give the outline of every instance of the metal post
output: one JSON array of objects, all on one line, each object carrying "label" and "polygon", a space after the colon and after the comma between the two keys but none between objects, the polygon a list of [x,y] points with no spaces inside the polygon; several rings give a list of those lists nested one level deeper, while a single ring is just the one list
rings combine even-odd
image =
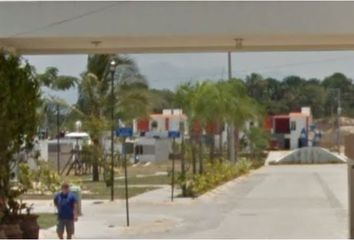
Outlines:
[{"label": "metal post", "polygon": [[59,110],[60,110],[59,108],[59,104],[56,105],[57,115],[57,173],[60,174],[60,127]]},{"label": "metal post", "polygon": [[[186,175],[185,152],[185,140],[184,133],[185,129],[184,128],[184,123],[181,128],[180,126],[181,136],[181,172],[184,182]],[[184,183],[182,186],[182,195],[185,196],[186,194],[186,186]]]},{"label": "metal post", "polygon": [[354,186],[353,182],[354,178],[354,167],[353,160],[349,159],[348,160],[348,200],[349,204],[348,211],[349,218],[348,216],[349,222],[349,239],[353,239],[354,237]]},{"label": "metal post", "polygon": [[127,161],[126,152],[127,152],[125,148],[126,147],[125,142],[126,144],[126,137],[124,137],[123,143],[124,149],[123,147],[124,155],[124,162],[125,180],[125,189],[126,207],[126,222],[128,227],[130,226],[129,215],[129,201],[128,186],[128,182],[127,165]]},{"label": "metal post", "polygon": [[[235,129],[233,124],[229,124],[231,125],[228,125],[228,132],[230,140],[229,147],[229,158],[232,163],[236,162],[235,161]],[[231,80],[232,78],[232,69],[231,56],[231,52],[228,52],[228,80]]]},{"label": "metal post", "polygon": [[172,166],[171,183],[171,201],[175,200],[174,199],[174,192],[175,176],[175,153],[174,149],[175,143],[175,137],[173,137],[172,148]]},{"label": "metal post", "polygon": [[231,56],[231,52],[228,52],[228,80],[231,80],[232,76],[232,67]]},{"label": "metal post", "polygon": [[114,126],[114,103],[115,100],[114,95],[114,79],[115,69],[115,65],[112,64],[111,67],[112,67],[111,72],[111,119],[112,123],[111,128],[111,175],[111,201],[114,201],[114,129],[115,131]]}]

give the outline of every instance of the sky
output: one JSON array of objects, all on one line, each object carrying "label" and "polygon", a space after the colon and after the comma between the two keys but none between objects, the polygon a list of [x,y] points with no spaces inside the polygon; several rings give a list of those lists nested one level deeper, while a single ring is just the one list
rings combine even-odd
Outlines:
[{"label": "sky", "polygon": [[[272,77],[280,79],[290,75],[297,75],[308,79],[313,78],[317,78],[321,79],[335,72],[341,72],[351,78],[354,78],[354,51],[334,51],[330,52],[264,52],[232,53],[232,71],[233,77],[243,78],[254,71],[261,74],[265,77]],[[162,89],[169,89],[174,90],[180,84],[187,81],[197,81],[207,79],[215,80],[227,78],[227,53],[185,53],[183,54],[131,54],[130,57],[135,60],[141,72],[147,79],[151,88]],[[79,76],[85,69],[86,65],[87,55],[37,55],[33,56],[24,56],[36,69],[39,73],[44,71],[46,67],[53,66],[58,68],[59,74],[66,75]],[[54,92],[45,88],[45,94],[61,97],[71,103],[75,103],[77,98],[77,90],[73,89],[66,91],[60,91]]]}]

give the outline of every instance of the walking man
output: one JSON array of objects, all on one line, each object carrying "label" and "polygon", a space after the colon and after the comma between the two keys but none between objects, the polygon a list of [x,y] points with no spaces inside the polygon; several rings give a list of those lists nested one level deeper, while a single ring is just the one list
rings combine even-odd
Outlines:
[{"label": "walking man", "polygon": [[63,239],[64,234],[64,230],[66,229],[67,237],[67,239],[71,239],[73,234],[74,234],[74,223],[78,218],[77,199],[74,193],[70,192],[69,184],[67,183],[63,183],[61,187],[61,192],[55,195],[54,199],[54,203],[56,207],[58,212],[58,217],[57,232],[59,239]]}]

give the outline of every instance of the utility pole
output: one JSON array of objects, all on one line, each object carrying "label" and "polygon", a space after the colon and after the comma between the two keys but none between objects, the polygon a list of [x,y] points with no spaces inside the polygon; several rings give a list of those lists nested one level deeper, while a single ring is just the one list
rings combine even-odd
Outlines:
[{"label": "utility pole", "polygon": [[[229,160],[233,163],[235,163],[235,129],[233,124],[230,124],[228,127],[228,136],[230,141],[229,142]],[[231,56],[231,52],[228,52],[228,80],[231,80],[232,78],[232,67]]]},{"label": "utility pole", "polygon": [[60,110],[58,102],[56,106],[57,118],[57,173],[60,174],[60,118],[59,120],[60,116],[59,112]]},{"label": "utility pole", "polygon": [[231,80],[232,76],[232,65],[231,52],[228,52],[228,80]]},{"label": "utility pole", "polygon": [[341,106],[341,90],[339,87],[337,90],[337,105],[338,103],[337,110],[337,144],[338,152],[340,155],[340,121],[341,109],[342,111]]},{"label": "utility pole", "polygon": [[111,64],[110,68],[111,78],[111,122],[112,120],[111,127],[111,167],[110,171],[111,191],[111,201],[114,201],[114,134],[115,130],[114,125],[115,120],[114,115],[114,105],[115,101],[114,92],[114,77],[116,69],[116,63],[113,59],[110,64]]}]

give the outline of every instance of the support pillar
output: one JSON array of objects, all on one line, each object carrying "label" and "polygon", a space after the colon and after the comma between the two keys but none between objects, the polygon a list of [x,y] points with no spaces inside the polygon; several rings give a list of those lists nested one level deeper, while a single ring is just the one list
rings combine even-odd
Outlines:
[{"label": "support pillar", "polygon": [[347,167],[348,165],[348,209],[349,235],[349,239],[353,239],[354,237],[354,183],[353,185],[354,177],[354,134],[350,134],[352,135],[348,135],[345,139],[345,153],[348,158]]}]

